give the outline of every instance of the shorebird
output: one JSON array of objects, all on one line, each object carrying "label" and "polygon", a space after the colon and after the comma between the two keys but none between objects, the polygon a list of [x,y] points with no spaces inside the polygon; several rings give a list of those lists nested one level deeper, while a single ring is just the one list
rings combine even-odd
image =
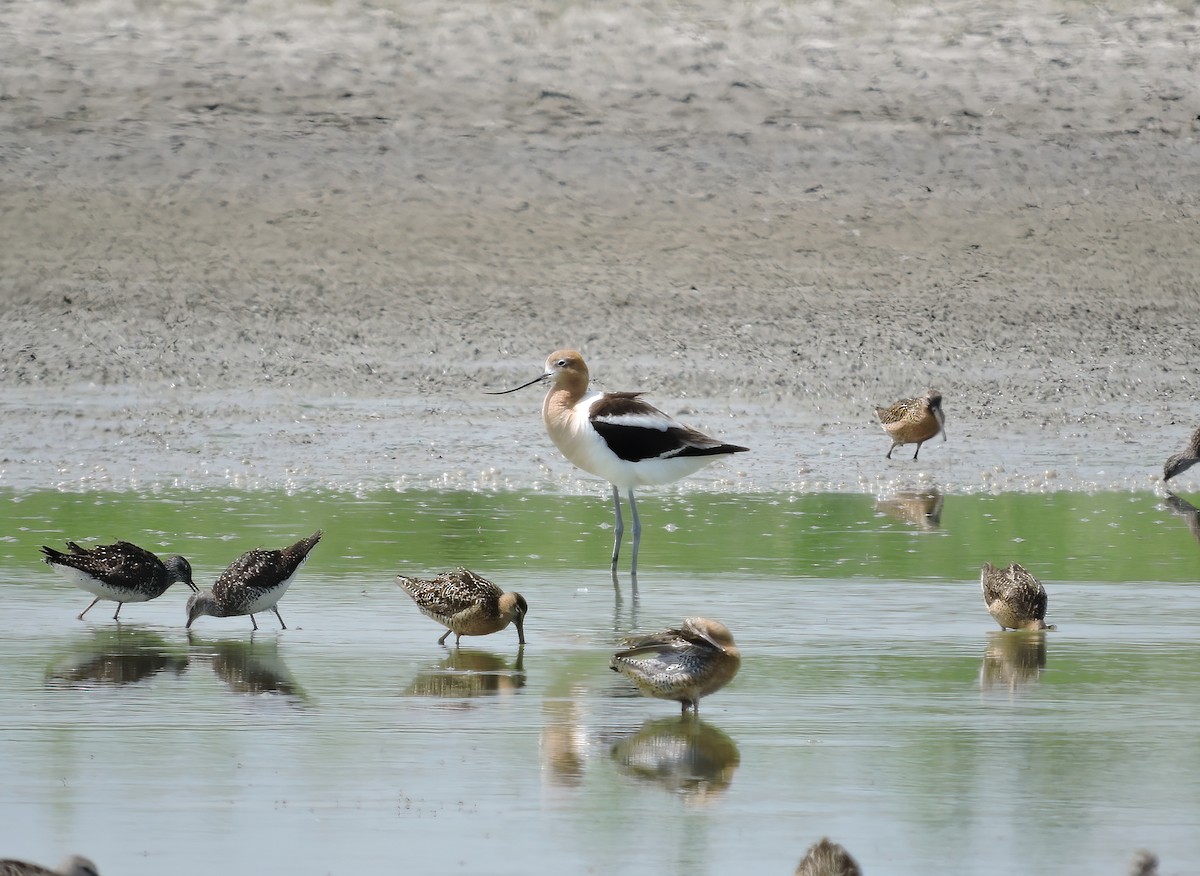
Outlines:
[{"label": "shorebird", "polygon": [[149,601],[160,596],[175,582],[185,583],[193,591],[199,590],[192,580],[192,570],[187,560],[181,556],[171,556],[165,562],[149,551],[124,541],[88,549],[68,540],[68,554],[42,545],[45,562],[70,583],[94,595],[95,599],[77,616],[81,621],[86,613],[101,600],[117,601],[118,605],[112,618],[117,619],[123,603]]},{"label": "shorebird", "polygon": [[578,468],[607,480],[612,486],[615,526],[611,568],[615,579],[624,526],[621,508],[621,491],[627,492],[633,527],[631,575],[635,584],[641,529],[633,488],[675,482],[725,455],[748,451],[747,447],[724,443],[682,424],[643,400],[640,392],[602,392],[588,389],[590,373],[579,351],[559,349],[548,356],[543,374],[519,387],[489,394],[507,394],[544,381],[551,384],[543,403],[542,416],[550,438],[566,458]]},{"label": "shorebird", "polygon": [[896,446],[912,443],[918,444],[912,459],[916,460],[922,443],[941,433],[945,442],[944,415],[941,405],[943,396],[938,392],[929,389],[922,397],[902,399],[886,408],[876,406],[875,413],[884,429],[891,436],[892,444],[886,456],[888,460]]},{"label": "shorebird", "polygon": [[1164,465],[1164,482],[1181,473],[1200,462],[1200,429],[1196,429],[1183,451],[1172,455],[1167,459]]},{"label": "shorebird", "polygon": [[17,860],[9,859],[0,860],[0,876],[99,876],[98,868],[92,861],[85,857],[77,855],[72,855],[64,860],[57,869],[50,869],[38,865]]},{"label": "shorebird", "polygon": [[450,634],[454,632],[456,648],[462,636],[484,636],[503,630],[511,623],[517,628],[519,644],[524,645],[523,621],[528,611],[527,601],[520,593],[504,592],[494,583],[464,568],[460,567],[452,571],[442,573],[430,580],[397,575],[396,582],[411,598],[422,613],[448,629],[437,642],[443,645]]},{"label": "shorebird", "polygon": [[253,549],[244,553],[223,572],[210,590],[201,591],[190,597],[187,606],[187,629],[202,615],[221,617],[250,615],[254,631],[258,629],[254,614],[270,609],[275,613],[283,629],[287,628],[277,608],[277,603],[287,590],[299,569],[322,536],[323,532],[319,530],[312,535],[282,550]]},{"label": "shorebird", "polygon": [[810,847],[796,869],[795,876],[861,876],[861,869],[853,857],[839,844],[833,842],[827,838],[823,838]]},{"label": "shorebird", "polygon": [[624,649],[614,654],[610,662],[610,668],[630,678],[644,695],[679,701],[682,713],[686,715],[689,705],[696,715],[700,698],[719,690],[735,676],[740,666],[740,653],[728,628],[720,622],[698,617],[685,618],[680,627],[626,640]]},{"label": "shorebird", "polygon": [[984,601],[988,611],[1002,629],[1038,630],[1055,629],[1044,622],[1048,600],[1044,587],[1036,578],[1019,564],[1013,562],[1005,569],[998,569],[990,563],[984,563],[981,569],[980,580]]}]

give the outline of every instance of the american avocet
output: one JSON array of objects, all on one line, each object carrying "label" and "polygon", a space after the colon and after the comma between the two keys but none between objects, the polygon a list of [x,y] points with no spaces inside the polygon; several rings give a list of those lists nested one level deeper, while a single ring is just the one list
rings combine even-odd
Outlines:
[{"label": "american avocet", "polygon": [[861,869],[853,857],[840,845],[827,838],[823,838],[811,846],[795,870],[795,876],[861,876]]},{"label": "american avocet", "polygon": [[282,550],[253,549],[244,553],[223,572],[212,588],[193,595],[187,603],[187,629],[202,615],[221,617],[250,615],[254,631],[258,629],[254,614],[270,609],[275,613],[283,629],[287,629],[277,608],[277,603],[287,590],[299,569],[322,536],[323,532],[319,530],[312,535]]},{"label": "american avocet", "polygon": [[95,599],[77,617],[81,620],[98,601],[107,600],[118,602],[113,618],[117,620],[123,603],[149,601],[160,596],[175,582],[185,583],[193,592],[198,589],[192,581],[192,570],[187,560],[181,556],[171,556],[164,562],[151,552],[125,541],[87,549],[69,541],[67,554],[45,546],[41,548],[47,564],[72,584],[94,595]]},{"label": "american avocet", "polygon": [[34,864],[12,859],[0,860],[0,876],[99,876],[98,868],[90,859],[77,855],[72,855],[63,861],[57,869],[50,869]]},{"label": "american avocet", "polygon": [[490,581],[462,567],[428,579],[397,576],[396,582],[410,597],[422,613],[448,629],[437,642],[442,645],[451,633],[455,633],[457,646],[462,636],[484,636],[503,630],[511,623],[517,627],[519,644],[524,645],[523,622],[528,610],[527,602],[520,593],[506,592]]},{"label": "american avocet", "polygon": [[998,569],[990,563],[985,563],[981,569],[980,581],[984,601],[988,611],[1002,629],[1027,630],[1038,630],[1055,629],[1044,622],[1048,601],[1044,587],[1036,578],[1019,564],[1013,563],[1004,569]]},{"label": "american avocet", "polygon": [[1164,465],[1164,482],[1177,475],[1200,462],[1200,428],[1193,433],[1184,450],[1169,457]]},{"label": "american avocet", "polygon": [[680,627],[626,640],[624,649],[613,655],[609,668],[630,678],[644,695],[681,702],[681,711],[685,714],[690,706],[696,715],[700,698],[719,690],[735,676],[740,666],[740,653],[728,628],[718,621],[695,617],[685,619]]},{"label": "american avocet", "polygon": [[946,441],[945,425],[941,393],[929,389],[922,397],[902,399],[887,408],[876,407],[875,412],[881,424],[891,437],[892,443],[886,456],[889,460],[896,446],[912,443],[918,444],[913,459],[915,460],[923,443],[940,433]]},{"label": "american avocet", "polygon": [[506,394],[542,382],[552,383],[543,403],[543,419],[551,439],[567,459],[582,470],[606,479],[612,486],[615,522],[612,568],[614,580],[624,528],[621,510],[621,491],[627,493],[633,524],[633,536],[631,572],[635,585],[641,529],[633,488],[672,482],[693,473],[723,455],[747,451],[747,447],[724,443],[682,424],[643,400],[640,392],[612,392],[588,391],[589,371],[579,351],[559,350],[547,357],[544,374],[516,388],[490,394]]}]

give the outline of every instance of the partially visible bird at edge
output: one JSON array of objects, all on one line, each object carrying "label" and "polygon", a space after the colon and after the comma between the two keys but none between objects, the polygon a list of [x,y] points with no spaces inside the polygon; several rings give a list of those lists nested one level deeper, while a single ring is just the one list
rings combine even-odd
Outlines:
[{"label": "partially visible bird at edge", "polygon": [[806,854],[797,867],[794,876],[861,876],[861,870],[857,862],[844,847],[826,837],[809,847]]},{"label": "partially visible bird at edge", "polygon": [[1163,478],[1165,482],[1178,475],[1200,462],[1200,427],[1193,434],[1185,448],[1180,452],[1172,455],[1165,461]]},{"label": "partially visible bird at edge", "polygon": [[245,552],[222,573],[211,589],[201,591],[190,597],[187,606],[187,629],[202,615],[221,617],[250,615],[254,631],[259,630],[254,614],[270,609],[274,612],[283,629],[287,629],[277,607],[278,602],[287,590],[299,569],[324,534],[319,530],[312,535],[282,550],[258,548]]},{"label": "partially visible bird at edge", "polygon": [[689,708],[697,715],[699,700],[725,686],[737,673],[740,666],[740,653],[728,628],[722,622],[698,617],[688,617],[679,627],[625,640],[623,649],[612,655],[609,668],[630,678],[642,693],[648,696],[681,702],[681,713],[686,714]]},{"label": "partially visible bird at edge", "polygon": [[528,610],[527,600],[518,592],[506,592],[487,579],[462,567],[442,573],[431,579],[397,576],[396,582],[408,595],[423,614],[447,628],[437,643],[443,645],[450,634],[454,633],[456,648],[462,636],[484,636],[503,630],[511,623],[517,628],[519,644],[525,645],[523,623]]},{"label": "partially visible bird at edge", "polygon": [[627,494],[633,526],[631,580],[635,589],[641,529],[634,493],[635,487],[670,483],[691,474],[722,456],[749,451],[747,447],[725,443],[683,424],[641,399],[642,392],[603,392],[589,389],[589,371],[579,351],[558,349],[547,358],[543,374],[516,388],[488,394],[508,394],[538,383],[549,382],[541,413],[549,436],[563,455],[578,468],[607,480],[612,486],[615,525],[611,566],[614,584],[624,528],[621,507],[621,491]]},{"label": "partially visible bird at edge", "polygon": [[942,394],[930,389],[922,397],[901,399],[888,407],[876,407],[875,412],[882,426],[893,442],[885,458],[891,459],[892,452],[897,446],[916,443],[913,459],[917,459],[922,444],[940,433],[946,441],[944,414],[942,410]]},{"label": "partially visible bird at edge", "polygon": [[95,599],[77,616],[80,620],[102,599],[119,603],[112,619],[118,619],[121,608],[127,602],[145,602],[159,597],[175,582],[185,583],[192,591],[198,590],[192,579],[192,568],[183,556],[171,556],[165,562],[151,552],[131,543],[122,541],[113,544],[85,548],[72,541],[67,541],[68,552],[64,553],[47,546],[41,548],[45,562],[70,583],[94,595]]},{"label": "partially visible bird at edge", "polygon": [[51,869],[35,864],[13,859],[6,859],[0,860],[0,876],[99,876],[98,867],[89,859],[79,855],[71,855],[62,862],[57,869]]},{"label": "partially visible bird at edge", "polygon": [[1044,621],[1048,603],[1047,594],[1041,582],[1018,563],[1012,563],[1007,568],[999,569],[989,563],[984,563],[981,569],[980,582],[984,601],[988,611],[1002,629],[1027,630],[1055,630],[1054,626],[1048,626]]}]

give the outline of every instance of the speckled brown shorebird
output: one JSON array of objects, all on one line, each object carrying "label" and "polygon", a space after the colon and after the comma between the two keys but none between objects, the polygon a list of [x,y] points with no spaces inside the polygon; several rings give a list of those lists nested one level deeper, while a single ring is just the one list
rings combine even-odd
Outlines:
[{"label": "speckled brown shorebird", "polygon": [[1196,429],[1183,451],[1172,455],[1167,459],[1164,465],[1164,482],[1181,473],[1200,462],[1200,429]]},{"label": "speckled brown shorebird", "polygon": [[930,390],[920,397],[903,399],[886,408],[876,407],[875,412],[884,430],[891,436],[892,444],[886,456],[889,460],[895,447],[911,443],[918,444],[912,459],[916,460],[922,444],[936,436],[940,432],[946,441],[944,414],[942,410],[942,396],[938,391]]},{"label": "speckled brown shorebird", "polygon": [[528,605],[521,593],[505,592],[492,582],[469,570],[460,567],[452,571],[444,572],[431,579],[397,576],[396,582],[411,598],[422,613],[448,628],[437,642],[442,645],[451,633],[455,634],[456,647],[462,636],[485,636],[502,630],[512,623],[517,627],[519,644],[524,645],[523,621],[528,611]]},{"label": "speckled brown shorebird", "polygon": [[699,700],[723,687],[735,676],[740,666],[740,653],[728,628],[718,621],[696,617],[685,618],[680,627],[624,641],[625,648],[611,657],[610,668],[630,678],[644,695],[679,701],[684,715],[689,707],[697,715]]},{"label": "speckled brown shorebird", "polygon": [[319,530],[312,535],[282,550],[255,549],[245,552],[224,571],[211,589],[194,594],[187,603],[188,628],[202,615],[221,617],[250,615],[254,631],[258,629],[254,614],[270,609],[275,613],[283,629],[287,628],[277,608],[277,603],[287,590],[299,569],[322,536],[323,532]]},{"label": "speckled brown shorebird", "polygon": [[192,580],[192,570],[187,560],[181,556],[171,556],[164,562],[151,552],[128,542],[85,548],[68,540],[68,554],[46,546],[41,547],[46,563],[65,579],[96,597],[78,616],[81,621],[86,613],[102,599],[118,602],[113,618],[117,620],[122,606],[127,602],[145,602],[159,597],[175,582],[185,583],[193,592],[198,589]]},{"label": "speckled brown shorebird", "polygon": [[795,876],[861,876],[861,870],[855,859],[840,845],[827,838],[823,838],[811,846],[795,870]]},{"label": "speckled brown shorebird", "polygon": [[1002,629],[1027,630],[1054,630],[1044,622],[1048,599],[1044,586],[1030,573],[1019,564],[1013,563],[1004,569],[999,569],[989,563],[984,563],[981,569],[980,580],[984,601],[988,611]]},{"label": "speckled brown shorebird", "polygon": [[51,869],[34,864],[12,859],[0,860],[0,876],[99,876],[98,868],[90,859],[77,855],[72,855],[64,860],[57,869]]}]

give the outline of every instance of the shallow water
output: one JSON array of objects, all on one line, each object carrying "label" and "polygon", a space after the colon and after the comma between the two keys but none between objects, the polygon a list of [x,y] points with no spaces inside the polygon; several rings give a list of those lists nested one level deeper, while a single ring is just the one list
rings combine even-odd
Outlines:
[{"label": "shallow water", "polygon": [[[1167,874],[1193,872],[1200,863],[1200,792],[1197,546],[1187,519],[1147,493],[976,496],[732,495],[648,496],[641,504],[644,525],[639,596],[615,597],[607,569],[609,509],[601,498],[523,493],[236,493],[223,490],[149,494],[1,493],[0,591],[6,595],[0,697],[3,852],[53,863],[71,850],[93,856],[105,874],[209,873],[213,867],[339,874],[399,862],[414,872],[714,873],[753,862],[755,872],[790,873],[808,845],[825,833],[846,845],[869,873],[1121,873],[1134,848],[1154,848]],[[123,537],[190,557],[202,584],[245,548],[282,544],[320,527],[328,533],[280,606],[288,631],[266,614],[254,636],[247,618],[200,618],[190,636],[183,630],[183,590],[123,609],[119,625],[108,603],[75,620],[89,600],[38,563],[38,544]],[[718,617],[732,628],[745,657],[738,679],[702,704],[699,723],[681,723],[673,704],[637,697],[606,665],[617,637],[676,622],[689,613]],[[511,629],[452,651],[436,645],[441,629],[418,613],[391,581],[397,570],[419,575],[462,563],[525,595],[531,607],[523,653]],[[983,608],[976,579],[980,562],[1022,561],[1047,583],[1054,633],[1000,635]]]}]

